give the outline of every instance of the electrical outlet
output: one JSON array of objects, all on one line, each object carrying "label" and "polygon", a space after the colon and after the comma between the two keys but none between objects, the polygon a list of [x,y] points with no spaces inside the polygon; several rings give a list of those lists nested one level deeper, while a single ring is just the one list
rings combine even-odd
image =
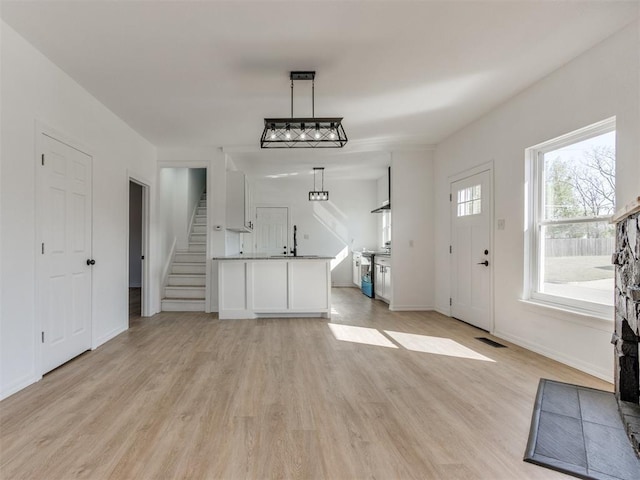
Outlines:
[{"label": "electrical outlet", "polygon": [[304,234],[303,238],[306,240],[310,239],[309,238],[309,234]]},{"label": "electrical outlet", "polygon": [[497,222],[497,229],[500,230],[505,230],[505,219],[498,219]]}]

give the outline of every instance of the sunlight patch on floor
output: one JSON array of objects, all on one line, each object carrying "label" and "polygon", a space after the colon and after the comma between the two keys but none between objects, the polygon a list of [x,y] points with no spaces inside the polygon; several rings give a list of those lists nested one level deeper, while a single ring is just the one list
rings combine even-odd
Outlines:
[{"label": "sunlight patch on floor", "polygon": [[390,348],[399,348],[390,341],[390,340],[377,330],[372,328],[352,326],[330,323],[328,325],[334,336],[337,340]]},{"label": "sunlight patch on floor", "polygon": [[427,353],[492,362],[496,362],[495,361],[468,348],[453,340],[448,338],[436,337],[408,333],[389,331],[385,331],[385,333],[399,344],[408,350]]}]

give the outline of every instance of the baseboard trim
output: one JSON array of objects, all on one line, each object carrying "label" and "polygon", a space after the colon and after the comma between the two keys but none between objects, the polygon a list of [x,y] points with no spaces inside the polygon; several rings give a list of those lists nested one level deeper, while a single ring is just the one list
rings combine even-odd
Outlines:
[{"label": "baseboard trim", "polygon": [[29,386],[41,380],[43,376],[36,376],[30,375],[17,380],[5,388],[0,395],[0,401],[5,399],[20,391]]},{"label": "baseboard trim", "polygon": [[100,346],[124,332],[129,328],[127,324],[126,326],[117,328],[97,339],[95,343],[92,348],[93,351]]},{"label": "baseboard trim", "polygon": [[394,311],[433,311],[434,307],[430,305],[394,305],[389,307],[389,310]]},{"label": "baseboard trim", "polygon": [[606,372],[601,370],[574,358],[560,354],[541,345],[533,343],[522,338],[499,331],[496,331],[491,334],[494,336],[508,341],[526,349],[574,368],[608,382],[613,384],[613,377],[611,372]]},{"label": "baseboard trim", "polygon": [[445,316],[450,317],[451,317],[450,311],[448,309],[444,309],[437,307],[435,307],[434,310],[435,311]]},{"label": "baseboard trim", "polygon": [[358,288],[352,283],[332,283],[332,288],[344,288],[351,287]]}]

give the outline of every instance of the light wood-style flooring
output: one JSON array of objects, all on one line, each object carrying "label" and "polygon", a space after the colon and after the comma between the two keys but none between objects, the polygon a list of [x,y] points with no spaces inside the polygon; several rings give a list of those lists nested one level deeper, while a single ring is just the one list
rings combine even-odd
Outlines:
[{"label": "light wood-style flooring", "polygon": [[354,288],[333,289],[333,319],[302,318],[219,321],[214,315],[197,313],[163,313],[150,318],[131,318],[131,328],[113,340],[51,372],[40,381],[0,403],[0,479],[141,478],[236,479],[289,478],[360,479],[560,479],[569,477],[522,461],[539,377],[610,390],[611,385],[518,347],[497,349],[473,339],[487,334],[461,322],[430,312],[390,312],[385,304],[367,298]]},{"label": "light wood-style flooring", "polygon": [[140,317],[141,313],[141,287],[129,287],[129,318],[136,317]]}]

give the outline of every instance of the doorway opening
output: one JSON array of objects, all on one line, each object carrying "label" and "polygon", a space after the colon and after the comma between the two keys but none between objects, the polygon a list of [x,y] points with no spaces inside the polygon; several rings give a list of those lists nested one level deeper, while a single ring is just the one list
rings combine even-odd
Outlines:
[{"label": "doorway opening", "polygon": [[208,236],[207,219],[207,169],[196,167],[164,167],[160,169],[159,188],[159,214],[158,218],[159,248],[158,263],[162,265],[161,284],[161,311],[178,311],[205,312],[207,308],[207,264],[207,240]]},{"label": "doorway opening", "polygon": [[130,177],[129,182],[129,213],[128,282],[129,320],[147,316],[147,291],[148,283],[146,254],[148,247],[148,186]]}]

